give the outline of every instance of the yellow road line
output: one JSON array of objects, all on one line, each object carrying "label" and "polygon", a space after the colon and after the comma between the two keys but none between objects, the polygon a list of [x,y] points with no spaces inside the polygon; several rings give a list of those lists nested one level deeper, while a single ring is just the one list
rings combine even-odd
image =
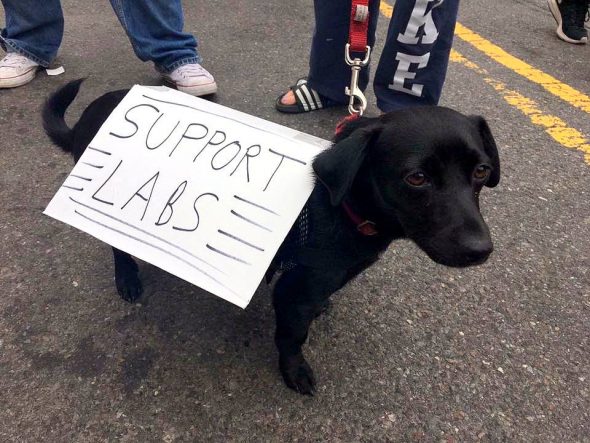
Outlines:
[{"label": "yellow road line", "polygon": [[[533,82],[540,85],[549,92],[572,105],[590,114],[590,97],[570,86],[561,82],[552,76],[542,71],[511,55],[498,46],[457,22],[456,26],[455,35],[459,38],[470,44],[497,62]],[[393,7],[382,0],[380,6],[381,13],[388,18],[392,17]]]},{"label": "yellow road line", "polygon": [[[510,89],[504,83],[490,77],[488,72],[453,49],[451,55],[451,61],[459,63],[483,76],[484,81],[493,87],[505,100],[509,104],[518,109],[529,118],[532,123],[543,128],[547,134],[564,147],[581,151],[584,155],[585,162],[590,165],[590,142],[581,132],[569,126],[560,118],[542,112],[535,101],[524,96],[518,92]],[[497,62],[543,87],[550,92],[586,112],[590,113],[590,98],[582,93],[509,54],[497,46],[457,22],[456,35],[483,52]],[[390,18],[394,8],[382,0],[380,4],[380,10],[383,15]]]},{"label": "yellow road line", "polygon": [[381,1],[380,4],[380,11],[385,17],[390,18],[392,17],[393,11],[393,6],[392,6],[388,4],[384,1]]},{"label": "yellow road line", "polygon": [[576,107],[590,114],[590,97],[570,86],[561,82],[552,76],[542,71],[511,55],[498,46],[477,34],[459,23],[457,23],[456,28],[455,35],[476,48],[497,62],[531,81],[540,85],[549,92]]},{"label": "yellow road line", "polygon": [[590,165],[590,143],[586,137],[579,131],[567,125],[563,120],[558,117],[543,113],[539,108],[537,103],[533,100],[526,97],[516,91],[511,90],[503,83],[488,76],[488,72],[473,62],[467,59],[455,50],[451,51],[451,61],[459,63],[483,76],[485,82],[492,86],[496,91],[500,93],[506,102],[518,109],[529,118],[532,123],[543,128],[554,140],[565,147],[581,151],[584,155],[585,162]]}]

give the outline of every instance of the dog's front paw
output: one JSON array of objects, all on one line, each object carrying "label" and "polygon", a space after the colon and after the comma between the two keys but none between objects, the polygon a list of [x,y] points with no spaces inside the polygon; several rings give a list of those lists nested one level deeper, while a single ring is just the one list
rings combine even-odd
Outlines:
[{"label": "dog's front paw", "polygon": [[303,395],[314,395],[316,388],[316,382],[313,371],[302,355],[300,353],[299,355],[285,358],[280,358],[280,370],[284,380],[288,387]]},{"label": "dog's front paw", "polygon": [[115,281],[118,293],[121,298],[127,302],[132,303],[136,301],[141,296],[143,292],[143,288],[140,280],[136,272],[129,272],[122,275],[118,275],[115,277]]}]

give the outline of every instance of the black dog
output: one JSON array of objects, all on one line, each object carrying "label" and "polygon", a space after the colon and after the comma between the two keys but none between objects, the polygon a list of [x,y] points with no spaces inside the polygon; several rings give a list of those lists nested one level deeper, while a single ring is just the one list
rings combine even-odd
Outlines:
[{"label": "black dog", "polygon": [[[316,158],[313,165],[318,182],[302,214],[278,252],[268,275],[282,267],[283,272],[273,290],[273,302],[276,314],[276,342],[279,352],[280,369],[287,386],[303,394],[312,394],[315,389],[314,375],[301,352],[311,321],[322,311],[331,295],[359,273],[374,263],[393,240],[402,237],[410,238],[436,262],[449,266],[462,267],[484,263],[493,249],[489,231],[479,211],[479,194],[483,186],[494,187],[500,180],[500,167],[497,149],[488,125],[481,116],[468,117],[444,107],[421,107],[386,114],[374,119],[360,119],[348,124],[335,138],[334,145]],[[105,120],[126,94],[126,90],[107,93],[90,104],[72,130],[64,122],[65,111],[78,93],[81,79],[68,84],[48,98],[43,111],[44,128],[52,141],[78,160]],[[127,301],[135,301],[143,293],[136,263],[129,254],[114,249],[116,290]]]}]

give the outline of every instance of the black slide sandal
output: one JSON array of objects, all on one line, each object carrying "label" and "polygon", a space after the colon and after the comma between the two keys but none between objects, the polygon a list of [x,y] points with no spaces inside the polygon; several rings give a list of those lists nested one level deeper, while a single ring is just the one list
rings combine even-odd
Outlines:
[{"label": "black slide sandal", "polygon": [[288,88],[295,94],[295,104],[287,105],[280,102],[286,93],[278,97],[275,104],[277,110],[284,113],[303,113],[318,110],[324,108],[342,105],[322,96],[314,90],[307,86],[307,78],[302,78],[297,81],[295,85]]}]

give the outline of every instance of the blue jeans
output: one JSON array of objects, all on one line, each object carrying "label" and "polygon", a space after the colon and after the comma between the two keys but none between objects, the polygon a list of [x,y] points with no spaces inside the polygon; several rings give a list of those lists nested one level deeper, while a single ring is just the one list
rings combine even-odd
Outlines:
[{"label": "blue jeans", "polygon": [[[410,106],[437,104],[444,84],[460,0],[397,0],[373,83],[378,109],[387,112]],[[309,86],[324,96],[339,103],[348,103],[349,98],[344,94],[344,88],[350,84],[351,70],[344,60],[344,48],[348,38],[351,4],[351,0],[314,0],[316,25],[312,43],[308,81]],[[370,17],[368,35],[368,45],[374,47],[376,31],[380,0],[370,0],[369,5]],[[363,68],[359,80],[360,87],[364,90],[369,82],[369,68]]]},{"label": "blue jeans", "polygon": [[[183,32],[183,14],[181,0],[109,0],[133,47],[135,54],[143,61],[152,61],[161,72],[169,72],[184,64],[201,62],[197,50],[197,40],[190,34]],[[0,44],[5,50],[22,54],[45,67],[49,66],[55,57],[62,41],[64,26],[63,12],[59,0],[1,0],[6,13],[6,28],[0,31]]]}]

